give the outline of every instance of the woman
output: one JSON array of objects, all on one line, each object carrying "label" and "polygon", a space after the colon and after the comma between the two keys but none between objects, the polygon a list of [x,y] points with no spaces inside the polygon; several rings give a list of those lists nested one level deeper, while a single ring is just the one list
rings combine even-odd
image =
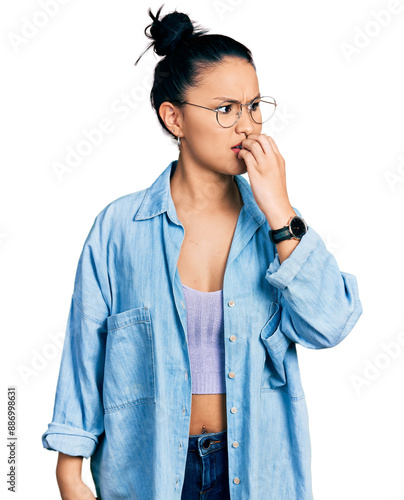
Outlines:
[{"label": "woman", "polygon": [[[80,477],[83,457],[91,458],[91,469],[98,497],[104,500],[131,499],[241,499],[312,500],[310,442],[307,409],[298,366],[296,344],[313,349],[334,347],[348,335],[363,312],[354,275],[342,272],[317,232],[306,224],[299,211],[291,206],[286,189],[285,162],[272,138],[261,133],[263,123],[270,119],[277,105],[273,98],[260,93],[254,64],[249,49],[233,39],[196,30],[188,15],[174,11],[160,20],[160,7],[150,26],[155,52],[164,58],[156,65],[151,100],[164,131],[177,141],[180,153],[148,188],[114,200],[97,215],[79,259],[64,346],[52,421],[42,437],[44,448],[59,451],[57,479],[63,497],[75,499],[95,498]],[[247,172],[250,183],[241,176]]]}]

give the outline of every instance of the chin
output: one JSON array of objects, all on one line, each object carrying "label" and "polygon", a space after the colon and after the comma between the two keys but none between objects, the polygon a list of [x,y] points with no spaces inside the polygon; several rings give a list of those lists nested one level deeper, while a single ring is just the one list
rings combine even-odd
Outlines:
[{"label": "chin", "polygon": [[[219,172],[220,171],[228,175],[239,175],[244,174],[247,172],[247,168],[246,164],[243,160],[239,160],[235,162],[231,162],[225,161],[221,164],[222,168],[220,168],[218,164],[217,166]],[[217,165],[218,160],[219,159],[215,158],[215,162]],[[226,165],[225,169],[223,171],[223,165]]]},{"label": "chin", "polygon": [[231,168],[228,173],[231,175],[239,175],[244,174],[248,171],[247,170],[245,163],[243,161],[243,165],[240,165],[236,167]]},{"label": "chin", "polygon": [[245,174],[247,171],[247,167],[244,161],[243,160],[242,164],[237,165],[236,167],[233,167],[229,170],[231,170],[231,175],[238,175]]},{"label": "chin", "polygon": [[245,174],[247,171],[247,167],[244,161],[243,161],[241,166],[239,167],[239,171],[238,175]]}]

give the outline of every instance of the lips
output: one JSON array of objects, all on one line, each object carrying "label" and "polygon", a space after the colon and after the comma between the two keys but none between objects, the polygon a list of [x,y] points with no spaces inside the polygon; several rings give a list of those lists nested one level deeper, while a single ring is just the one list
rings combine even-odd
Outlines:
[{"label": "lips", "polygon": [[241,142],[237,144],[230,149],[234,149],[238,147],[240,148],[238,149],[242,149],[242,148]]}]

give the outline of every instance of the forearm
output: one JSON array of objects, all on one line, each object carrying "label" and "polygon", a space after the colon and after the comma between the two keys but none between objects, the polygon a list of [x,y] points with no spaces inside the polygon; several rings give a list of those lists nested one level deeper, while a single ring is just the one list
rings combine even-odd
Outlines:
[{"label": "forearm", "polygon": [[95,497],[89,492],[88,487],[84,484],[81,477],[83,457],[81,456],[71,456],[59,452],[56,473],[57,481],[62,500],[91,499]]}]

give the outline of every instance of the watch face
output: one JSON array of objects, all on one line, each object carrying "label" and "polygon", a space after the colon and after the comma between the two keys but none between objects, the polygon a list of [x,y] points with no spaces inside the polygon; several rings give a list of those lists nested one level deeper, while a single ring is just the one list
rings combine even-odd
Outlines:
[{"label": "watch face", "polygon": [[305,223],[303,219],[297,216],[294,216],[290,223],[290,227],[294,237],[298,238],[300,239],[306,232],[307,231]]}]

